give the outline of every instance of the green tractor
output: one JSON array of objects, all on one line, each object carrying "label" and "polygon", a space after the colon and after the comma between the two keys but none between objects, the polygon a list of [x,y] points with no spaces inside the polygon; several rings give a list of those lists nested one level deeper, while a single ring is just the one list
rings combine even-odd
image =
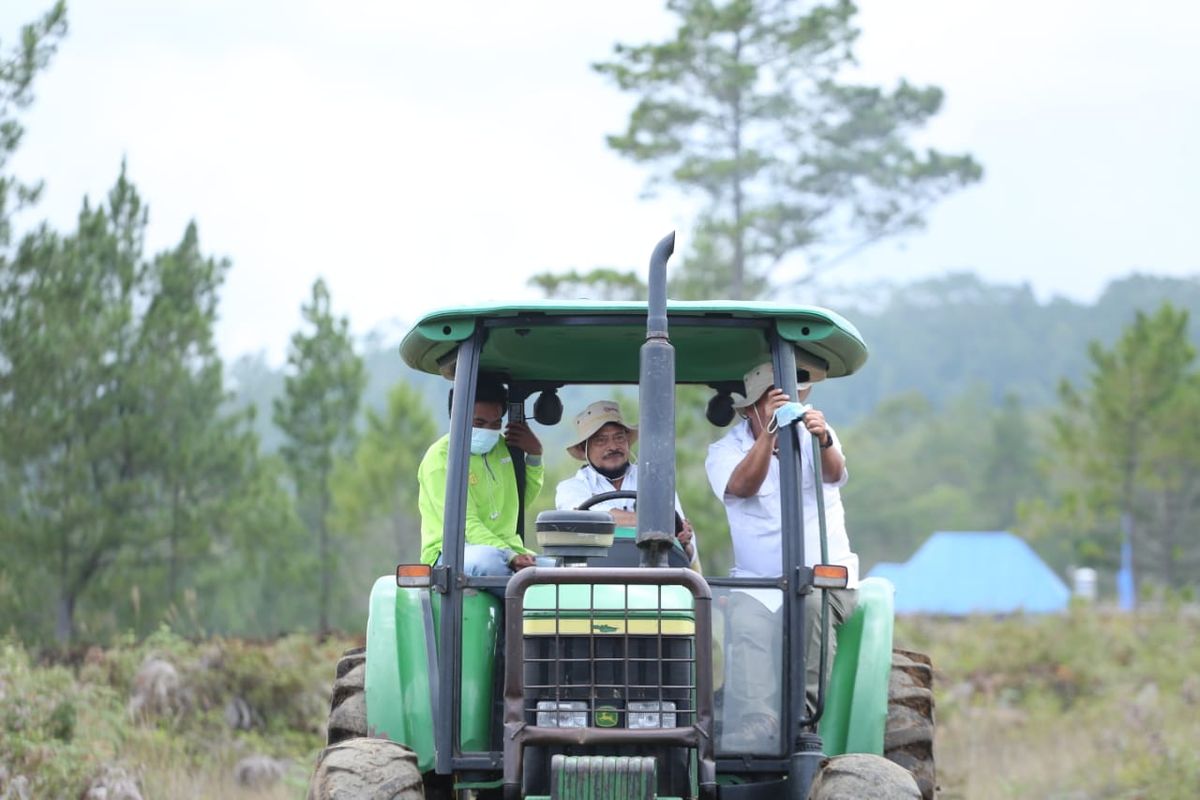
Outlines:
[{"label": "green tractor", "polygon": [[[829,687],[822,681],[814,713],[806,702],[804,663],[827,653],[805,653],[804,603],[829,602],[813,589],[845,586],[845,568],[806,567],[801,506],[800,447],[819,446],[808,434],[779,437],[784,560],[779,578],[706,578],[687,568],[674,540],[675,386],[711,386],[710,421],[728,425],[729,392],[741,390],[741,375],[769,357],[784,391],[795,397],[797,376],[837,378],[852,374],[866,362],[867,350],[854,325],[827,309],[748,302],[666,302],[666,265],[675,245],[673,234],[659,243],[650,261],[649,302],[554,302],[452,309],[427,315],[404,338],[400,351],[409,367],[453,379],[442,564],[403,566],[376,581],[371,593],[365,648],[347,652],[337,665],[327,737],[309,789],[311,800],[330,798],[744,798],[933,797],[932,669],[926,657],[892,650],[892,586],[876,578],[861,581],[857,609],[839,630]],[[610,514],[586,509],[542,512],[534,525],[540,551],[556,565],[527,567],[509,578],[471,577],[462,572],[471,414],[479,374],[501,375],[510,387],[510,419],[523,414],[527,400],[536,395],[532,418],[555,425],[563,412],[557,392],[568,385],[638,384],[640,445],[637,529],[615,529]],[[741,713],[724,687],[722,656],[731,593],[772,593],[782,608],[781,653],[763,668],[780,674],[780,737],[751,750],[730,748],[725,734]],[[523,455],[513,452],[519,489],[524,492]]]}]

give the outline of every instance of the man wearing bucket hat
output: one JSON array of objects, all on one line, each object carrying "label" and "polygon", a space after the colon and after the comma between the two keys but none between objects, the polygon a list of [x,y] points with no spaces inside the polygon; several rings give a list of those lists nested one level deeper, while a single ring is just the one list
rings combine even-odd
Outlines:
[{"label": "man wearing bucket hat", "polygon": [[[709,448],[705,466],[712,490],[725,506],[734,550],[733,577],[779,577],[782,569],[782,536],[779,468],[775,412],[791,400],[775,383],[772,364],[766,361],[744,375],[745,396],[734,393],[733,405],[743,420]],[[731,636],[726,709],[741,711],[741,718],[723,738],[722,745],[733,750],[751,751],[778,746],[779,670],[782,628],[782,596],[774,590],[743,590],[732,593],[729,599]],[[821,411],[810,407],[802,419],[805,430],[819,439],[829,563],[847,566],[849,577],[848,590],[830,590],[830,617],[839,626],[854,610],[858,577],[858,556],[850,549],[839,490],[849,479],[840,442]],[[805,436],[801,448],[801,487],[805,558],[808,567],[817,563],[821,554],[812,451]],[[808,659],[806,682],[810,712],[815,705],[819,657],[820,595],[805,603]],[[811,382],[797,383],[798,400],[804,401],[811,392]],[[827,665],[832,664],[836,641],[831,634]],[[761,665],[774,662],[777,668],[764,671]]]},{"label": "man wearing bucket hat", "polygon": [[[617,490],[637,491],[637,465],[631,462],[630,449],[637,439],[637,428],[624,422],[618,405],[612,401],[603,400],[592,403],[574,418],[574,443],[567,447],[568,455],[586,463],[575,475],[559,483],[556,493],[556,507],[561,510],[574,509],[594,495]],[[592,508],[609,512],[618,526],[637,526],[634,499],[618,499],[597,504]],[[683,513],[676,494],[675,508],[684,525],[676,535],[693,568],[699,571],[700,565],[694,531]]]}]

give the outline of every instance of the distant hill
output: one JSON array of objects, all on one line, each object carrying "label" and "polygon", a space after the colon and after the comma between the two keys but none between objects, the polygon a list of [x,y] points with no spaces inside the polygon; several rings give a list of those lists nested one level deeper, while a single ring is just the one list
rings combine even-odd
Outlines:
[{"label": "distant hill", "polygon": [[1059,298],[1039,304],[1029,287],[988,284],[973,274],[961,273],[895,288],[888,293],[881,304],[861,309],[845,302],[834,307],[856,324],[870,348],[869,361],[856,376],[821,387],[820,403],[844,422],[852,422],[870,413],[881,401],[901,393],[920,392],[938,406],[968,389],[982,386],[997,405],[1008,392],[1017,395],[1025,406],[1035,408],[1054,404],[1060,379],[1081,380],[1088,370],[1087,345],[1094,340],[1110,345],[1140,310],[1151,312],[1167,301],[1190,312],[1192,339],[1200,346],[1200,277],[1183,279],[1136,275],[1111,283],[1094,305]]},{"label": "distant hill", "polygon": [[[1111,283],[1094,305],[1059,298],[1039,303],[1029,286],[990,284],[971,273],[958,273],[901,286],[838,291],[838,299],[807,298],[803,301],[832,307],[855,323],[867,341],[871,356],[861,372],[851,378],[820,387],[819,404],[835,412],[840,424],[851,423],[870,413],[881,401],[901,393],[916,391],[938,405],[970,388],[982,386],[997,405],[1007,393],[1016,394],[1027,408],[1053,404],[1060,379],[1080,380],[1088,370],[1087,345],[1093,340],[1111,344],[1139,310],[1152,311],[1168,300],[1191,313],[1192,338],[1200,347],[1200,277],[1172,278],[1138,274]],[[389,389],[403,379],[422,393],[440,428],[446,429],[446,380],[407,369],[399,355],[398,343],[378,334],[367,337],[362,349],[369,378],[364,400],[368,407],[383,409]],[[281,440],[271,421],[273,399],[283,390],[283,372],[268,365],[262,356],[241,357],[228,368],[237,406],[252,405],[257,408],[257,426],[265,448],[275,450]],[[568,409],[582,406],[591,396],[564,397]]]},{"label": "distant hill", "polygon": [[[419,392],[442,430],[446,427],[445,405],[448,382],[440,377],[415,372],[407,368],[399,356],[398,344],[384,343],[370,338],[360,352],[364,359],[368,381],[363,398],[363,406],[381,411],[385,410],[388,393],[397,382],[404,380]],[[229,382],[234,393],[234,405],[238,407],[254,406],[256,415],[255,426],[264,450],[275,452],[282,442],[282,437],[272,420],[274,399],[282,394],[284,386],[284,371],[268,364],[262,354],[239,357],[228,369]]]}]

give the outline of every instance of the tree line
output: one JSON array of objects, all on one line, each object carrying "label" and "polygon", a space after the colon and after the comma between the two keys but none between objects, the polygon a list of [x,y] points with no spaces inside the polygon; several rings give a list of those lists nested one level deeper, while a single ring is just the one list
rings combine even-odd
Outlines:
[{"label": "tree line", "polygon": [[344,572],[359,547],[392,562],[414,534],[415,488],[409,487],[421,450],[436,433],[422,400],[403,384],[395,385],[386,410],[361,409],[364,369],[345,318],[334,314],[327,285],[318,279],[302,311],[304,323],[290,341],[284,388],[271,415],[284,443],[277,453],[265,453],[253,428],[254,410],[234,403],[213,338],[219,291],[230,264],[204,254],[195,224],[166,252],[148,254],[143,245],[149,210],[123,168],[104,203],[83,202],[76,229],[62,234],[42,226],[17,241],[12,255],[0,260],[0,435],[3,440],[0,492],[5,512],[0,520],[0,614],[5,630],[60,641],[108,636],[127,629],[146,632],[165,620],[186,631],[232,630],[264,634],[299,628],[353,625],[367,586],[346,584]]},{"label": "tree line", "polygon": [[[123,165],[111,190],[99,203],[85,198],[72,231],[56,231],[44,223],[18,237],[12,226],[12,214],[35,203],[40,186],[0,178],[0,545],[0,631],[36,641],[108,638],[124,631],[144,634],[164,622],[186,632],[231,631],[255,634],[356,625],[363,585],[348,586],[343,574],[357,545],[392,562],[411,533],[414,499],[405,477],[414,473],[418,442],[433,437],[433,425],[407,386],[394,387],[387,410],[360,412],[364,371],[345,319],[335,316],[327,286],[319,279],[302,311],[304,324],[291,340],[284,390],[271,415],[284,443],[276,453],[264,453],[254,427],[254,411],[235,404],[213,336],[220,293],[231,262],[205,254],[196,224],[188,224],[174,247],[152,254],[144,247],[150,211]],[[22,137],[18,112],[29,104],[34,76],[46,65],[66,32],[65,6],[61,3],[22,30],[16,47],[0,61],[0,176]]]},{"label": "tree line", "polygon": [[[72,641],[147,632],[165,621],[184,633],[223,631],[262,635],[297,629],[359,628],[371,579],[417,553],[415,466],[441,426],[444,383],[389,379],[372,389],[364,358],[322,279],[314,284],[273,402],[249,408],[233,391],[270,375],[227,369],[212,341],[220,290],[232,263],[205,253],[193,223],[167,251],[146,252],[149,208],[123,164],[107,197],[83,202],[73,230],[57,231],[44,224],[17,235],[12,214],[35,203],[39,187],[7,176],[8,159],[21,142],[20,112],[32,99],[31,86],[67,32],[61,2],[22,31],[15,49],[0,57],[0,438],[0,629],[33,641]],[[1123,331],[1105,331],[1070,369],[1066,312],[1051,330],[1022,338],[1022,350],[983,358],[958,344],[980,319],[968,310],[927,325],[939,308],[917,286],[897,322],[910,336],[863,332],[881,348],[864,375],[814,394],[844,435],[853,476],[845,494],[852,539],[865,563],[906,558],[929,530],[1011,528],[1030,539],[1054,564],[1113,566],[1119,538],[1133,541],[1138,576],[1165,587],[1195,584],[1200,514],[1200,395],[1186,309],[1145,305]],[[637,99],[626,130],[608,140],[615,152],[649,168],[652,190],[670,187],[699,196],[705,204],[670,290],[673,298],[790,297],[813,286],[773,281],[774,268],[800,257],[813,273],[871,241],[918,226],[929,204],[983,175],[971,156],[914,150],[907,139],[940,109],[940,90],[902,83],[892,91],[840,82],[857,34],[852,2],[670,0],[680,28],[667,42],[618,46],[595,70]],[[703,391],[679,392],[679,493],[704,543],[708,571],[723,572],[730,558],[723,511],[703,480],[703,451],[719,433],[703,420]],[[533,278],[548,296],[637,297],[645,288],[628,269],[593,269]],[[1056,393],[1033,404],[1021,380],[1033,367],[1066,378]],[[548,483],[575,468],[564,460],[549,463]],[[959,300],[980,288],[967,281],[950,293]],[[929,390],[949,385],[954,393],[932,402]],[[897,374],[906,347],[916,368]]]},{"label": "tree line", "polygon": [[289,350],[285,389],[272,414],[285,442],[277,454],[263,454],[249,409],[235,407],[213,339],[219,289],[230,264],[204,254],[195,224],[187,227],[175,248],[151,255],[143,247],[149,211],[123,169],[104,203],[84,202],[75,230],[61,234],[44,226],[22,237],[0,264],[0,434],[4,443],[0,478],[4,555],[0,568],[0,607],[5,626],[37,639],[52,631],[58,641],[151,629],[165,618],[180,628],[268,633],[314,625],[319,631],[350,622],[348,613],[334,615],[335,606],[362,589],[336,587],[346,533],[395,537],[409,522],[399,510],[410,506],[405,477],[416,469],[409,450],[392,451],[391,442],[432,438],[433,426],[406,386],[397,386],[388,413],[369,411],[359,429],[363,366],[343,319],[334,315],[326,285],[318,279]]}]

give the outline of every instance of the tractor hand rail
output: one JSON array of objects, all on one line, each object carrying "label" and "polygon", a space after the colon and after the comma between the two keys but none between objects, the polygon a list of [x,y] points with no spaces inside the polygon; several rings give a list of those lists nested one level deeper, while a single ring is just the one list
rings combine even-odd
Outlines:
[{"label": "tractor hand rail", "polygon": [[[829,637],[834,635],[829,628],[829,592],[822,589],[820,621],[821,628],[817,696],[812,713],[803,715],[797,722],[802,727],[812,727],[817,725],[823,715],[826,693],[826,663],[828,659]],[[820,551],[820,564],[828,563],[827,530],[824,503],[824,491],[820,441],[814,433],[807,437],[811,440],[815,493],[818,516]],[[792,434],[795,440],[795,458],[801,462],[801,437],[798,425],[792,425]],[[812,593],[811,589],[797,581],[797,591]],[[811,570],[800,570],[808,576],[808,584],[812,581]],[[798,491],[802,483],[801,479],[798,483]]]}]

